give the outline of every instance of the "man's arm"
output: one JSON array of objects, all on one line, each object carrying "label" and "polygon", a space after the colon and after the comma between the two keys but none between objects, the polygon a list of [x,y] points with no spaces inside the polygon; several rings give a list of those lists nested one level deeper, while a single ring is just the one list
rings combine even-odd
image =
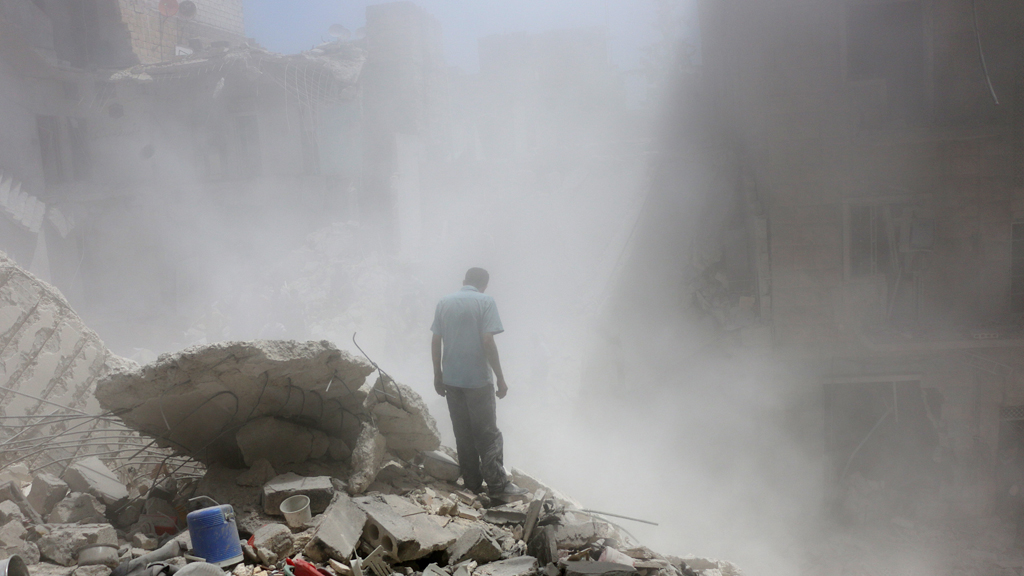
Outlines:
[{"label": "man's arm", "polygon": [[485,333],[481,335],[483,348],[488,362],[495,374],[497,382],[497,387],[496,396],[503,399],[507,393],[508,388],[503,375],[498,352],[494,338],[494,334],[490,333]]},{"label": "man's arm", "polygon": [[438,334],[433,334],[431,342],[431,349],[434,374],[434,384],[435,390],[440,396],[445,397],[445,390],[443,382],[443,376],[441,364],[442,358],[442,337]]}]

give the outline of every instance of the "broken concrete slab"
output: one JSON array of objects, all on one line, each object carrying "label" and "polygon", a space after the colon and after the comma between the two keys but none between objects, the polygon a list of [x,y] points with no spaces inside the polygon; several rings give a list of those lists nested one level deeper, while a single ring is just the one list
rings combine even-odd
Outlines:
[{"label": "broken concrete slab", "polygon": [[443,519],[426,513],[423,509],[402,497],[395,495],[374,495],[354,499],[355,503],[368,515],[362,538],[373,547],[382,546],[389,557],[399,562],[404,562],[422,557],[428,554],[448,548],[456,539],[456,533],[445,527]]},{"label": "broken concrete slab", "polygon": [[484,530],[474,526],[465,531],[447,550],[449,565],[454,565],[467,560],[472,560],[482,564],[500,559],[502,554],[502,546]]},{"label": "broken concrete slab", "polygon": [[284,558],[290,556],[293,548],[293,537],[291,531],[286,525],[274,523],[265,525],[256,531],[253,536],[253,545],[258,548],[262,548],[268,550],[274,554],[279,558]]},{"label": "broken concrete slab", "polygon": [[34,524],[42,524],[42,519],[38,512],[34,509],[22,492],[16,482],[9,481],[4,483],[0,484],[0,502],[6,501],[10,501],[15,503],[30,522]]},{"label": "broken concrete slab", "polygon": [[19,520],[14,519],[7,522],[0,529],[0,558],[6,558],[14,555],[18,555],[28,564],[33,564],[39,562],[39,551],[37,545],[28,541],[29,533]]},{"label": "broken concrete slab", "polygon": [[373,414],[379,432],[385,436],[388,449],[394,451],[412,450],[417,451],[426,451],[435,450],[440,447],[440,437],[436,423],[420,396],[408,386],[396,382],[385,376],[381,376],[377,380],[365,402],[366,409]]},{"label": "broken concrete slab", "polygon": [[337,348],[327,341],[309,342],[259,340],[246,342],[229,342],[192,347],[178,353],[161,356],[157,361],[144,367],[114,371],[97,385],[96,395],[104,409],[118,412],[129,426],[156,437],[162,445],[206,463],[218,462],[238,468],[245,460],[233,434],[222,434],[223,430],[241,427],[253,418],[268,416],[294,421],[309,421],[312,427],[343,438],[349,429],[355,437],[358,415],[365,413],[363,406],[369,387],[364,387],[366,378],[374,369],[369,363]]},{"label": "broken concrete slab", "polygon": [[4,501],[0,503],[0,526],[5,525],[9,522],[16,521],[24,526],[30,522],[24,514],[16,503],[12,501]]},{"label": "broken concrete slab", "polygon": [[360,494],[366,490],[375,479],[383,463],[386,451],[386,440],[375,427],[369,424],[364,424],[354,446],[351,458],[351,464],[353,472],[348,481],[348,490],[352,495]]},{"label": "broken concrete slab", "polygon": [[79,492],[72,492],[55,506],[47,518],[47,522],[53,524],[67,524],[83,522],[88,523],[104,523],[106,508],[97,498],[90,494]]},{"label": "broken concrete slab", "polygon": [[21,486],[31,483],[33,478],[26,463],[19,462],[8,466],[0,470],[0,483],[12,481]]},{"label": "broken concrete slab", "polygon": [[236,479],[236,484],[243,486],[261,487],[278,475],[268,460],[264,459],[257,459],[247,471],[239,475]]},{"label": "broken concrete slab", "polygon": [[128,491],[115,474],[97,457],[88,457],[77,461],[70,465],[64,473],[63,478],[71,491],[89,493],[99,499],[106,505],[112,505],[128,498]]},{"label": "broken concrete slab", "polygon": [[440,480],[450,482],[456,482],[461,475],[461,471],[458,463],[445,453],[438,451],[427,451],[422,453],[424,471],[431,476]]},{"label": "broken concrete slab", "polygon": [[85,524],[71,525],[49,524],[45,526],[49,533],[40,538],[37,543],[42,559],[66,566],[71,566],[75,564],[75,554],[81,547],[91,544],[108,544],[118,547],[117,533],[110,524]]},{"label": "broken concrete slab", "polygon": [[367,521],[367,515],[347,494],[338,493],[336,499],[324,513],[323,517],[308,543],[304,548],[304,553],[315,561],[323,562],[328,558],[341,561],[347,561],[352,555],[363,531]]},{"label": "broken concrete slab", "polygon": [[149,551],[156,550],[159,544],[158,538],[139,532],[134,533],[132,536],[131,541],[133,546],[140,549]]},{"label": "broken concrete slab", "polygon": [[538,573],[538,562],[536,558],[529,556],[521,556],[491,563],[481,566],[474,574],[474,576],[532,576]]},{"label": "broken concrete slab", "polygon": [[330,503],[335,492],[330,476],[303,477],[290,472],[275,477],[264,486],[262,499],[264,510],[267,514],[281,516],[280,505],[286,498],[297,495],[304,495],[310,498],[310,510],[312,514],[318,514],[324,512]]},{"label": "broken concrete slab", "polygon": [[69,493],[69,488],[67,484],[55,475],[44,472],[40,472],[33,478],[30,491],[27,497],[28,501],[41,516],[47,516],[53,509],[56,504],[62,500]]},{"label": "broken concrete slab", "polygon": [[592,561],[569,561],[565,563],[565,576],[634,576],[638,573],[632,566],[610,562]]},{"label": "broken concrete slab", "polygon": [[594,518],[574,520],[573,516],[579,519],[579,515],[566,514],[566,520],[555,528],[555,538],[559,549],[580,549],[600,539],[612,538],[617,540],[621,539],[617,531],[610,524]]}]

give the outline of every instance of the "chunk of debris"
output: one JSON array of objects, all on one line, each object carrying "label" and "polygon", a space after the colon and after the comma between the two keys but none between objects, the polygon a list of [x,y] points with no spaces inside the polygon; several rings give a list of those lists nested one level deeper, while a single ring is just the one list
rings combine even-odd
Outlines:
[{"label": "chunk of debris", "polygon": [[353,472],[348,481],[348,490],[352,495],[360,494],[366,490],[375,479],[383,463],[386,451],[386,440],[374,426],[368,424],[364,424],[353,449],[351,460]]},{"label": "chunk of debris", "polygon": [[71,566],[76,563],[75,554],[82,547],[91,544],[110,544],[116,548],[118,544],[117,536],[113,527],[108,524],[51,524],[46,526],[48,533],[40,538],[37,543],[41,558],[47,561],[66,566]]},{"label": "chunk of debris", "polygon": [[144,367],[116,370],[97,384],[96,397],[104,409],[118,412],[127,425],[158,439],[159,443],[206,463],[217,462],[236,467],[243,466],[244,458],[235,434],[223,434],[224,430],[241,428],[253,418],[274,417],[295,422],[308,421],[311,427],[345,438],[344,430],[358,430],[357,415],[365,413],[363,406],[368,391],[362,387],[373,368],[369,363],[338,349],[328,341],[310,342],[260,340],[247,342],[230,342],[192,347],[178,353],[161,356],[157,361]]},{"label": "chunk of debris", "polygon": [[5,525],[9,522],[16,521],[24,526],[30,522],[15,502],[7,500],[9,501],[0,502],[0,526]]},{"label": "chunk of debris", "polygon": [[94,495],[80,492],[72,492],[55,506],[47,518],[47,522],[53,524],[92,523],[105,523],[106,508]]},{"label": "chunk of debris", "polygon": [[538,562],[536,558],[529,556],[520,556],[505,560],[494,562],[481,566],[474,574],[474,576],[531,576],[537,574],[538,570]]},{"label": "chunk of debris", "polygon": [[385,376],[380,376],[374,385],[366,402],[366,409],[373,414],[379,432],[386,437],[387,448],[397,453],[405,451],[432,451],[440,447],[440,437],[436,422],[417,393],[407,386],[396,382]]},{"label": "chunk of debris", "polygon": [[7,522],[0,529],[0,557],[6,558],[15,555],[20,556],[26,563],[31,564],[39,562],[40,556],[39,550],[36,544],[27,541],[28,532],[21,522],[15,519]]},{"label": "chunk of debris", "polygon": [[427,451],[422,453],[424,471],[431,476],[440,480],[450,482],[456,482],[461,475],[461,470],[458,463],[445,453],[438,451]]},{"label": "chunk of debris", "polygon": [[47,516],[53,509],[69,492],[69,487],[63,480],[52,474],[45,472],[40,472],[33,478],[30,491],[27,497],[28,501],[41,516]]},{"label": "chunk of debris", "polygon": [[41,516],[32,506],[14,481],[9,481],[0,485],[0,502],[5,501],[10,501],[15,503],[30,522],[34,524],[41,524],[42,520]]},{"label": "chunk of debris", "polygon": [[565,563],[565,576],[633,576],[637,574],[634,566],[601,561],[569,561]]},{"label": "chunk of debris", "polygon": [[352,500],[347,494],[338,493],[336,499],[326,510],[320,523],[303,552],[315,561],[322,562],[329,558],[341,561],[348,561],[352,554],[363,532],[367,519],[366,513],[358,506]]},{"label": "chunk of debris", "polygon": [[269,550],[279,558],[284,558],[291,555],[293,546],[293,538],[291,530],[286,525],[275,523],[264,525],[253,534],[253,545],[258,548]]},{"label": "chunk of debris", "polygon": [[72,464],[64,473],[63,478],[71,491],[89,493],[99,499],[106,505],[112,505],[128,498],[128,490],[100,459],[96,457],[87,457]]},{"label": "chunk of debris", "polygon": [[462,534],[447,550],[449,565],[454,565],[467,560],[473,560],[482,564],[500,559],[502,554],[502,546],[484,530],[478,527],[471,527]]},{"label": "chunk of debris", "polygon": [[397,495],[377,495],[355,498],[354,502],[369,516],[362,537],[371,547],[382,546],[391,558],[400,562],[407,562],[447,548],[455,541],[456,537],[452,531],[445,528],[442,520],[435,516],[428,514],[420,507]]},{"label": "chunk of debris", "polygon": [[159,542],[155,537],[139,532],[132,535],[131,541],[133,546],[140,549],[151,551],[157,549]]},{"label": "chunk of debris", "polygon": [[278,476],[269,481],[263,488],[263,501],[264,511],[268,514],[278,516],[282,515],[279,504],[289,497],[297,495],[304,495],[310,498],[310,510],[312,514],[318,514],[324,512],[330,503],[335,492],[330,476],[303,477],[290,472]]}]

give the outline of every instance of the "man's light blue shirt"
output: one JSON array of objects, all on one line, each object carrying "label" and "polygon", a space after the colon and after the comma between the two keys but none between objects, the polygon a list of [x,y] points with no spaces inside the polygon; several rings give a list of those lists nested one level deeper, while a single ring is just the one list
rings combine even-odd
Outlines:
[{"label": "man's light blue shirt", "polygon": [[474,286],[466,285],[459,291],[442,298],[437,305],[431,331],[443,338],[442,371],[444,385],[463,388],[478,388],[493,384],[492,372],[488,364],[481,340],[483,334],[496,334],[504,332],[493,297],[481,293]]}]

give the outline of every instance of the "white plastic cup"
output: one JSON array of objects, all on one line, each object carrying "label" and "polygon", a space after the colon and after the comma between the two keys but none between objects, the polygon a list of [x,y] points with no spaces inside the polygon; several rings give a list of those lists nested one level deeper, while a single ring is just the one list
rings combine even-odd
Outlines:
[{"label": "white plastic cup", "polygon": [[280,509],[284,516],[288,526],[294,528],[301,528],[308,524],[312,518],[310,507],[310,500],[308,496],[302,495],[295,495],[284,500],[280,505]]}]

